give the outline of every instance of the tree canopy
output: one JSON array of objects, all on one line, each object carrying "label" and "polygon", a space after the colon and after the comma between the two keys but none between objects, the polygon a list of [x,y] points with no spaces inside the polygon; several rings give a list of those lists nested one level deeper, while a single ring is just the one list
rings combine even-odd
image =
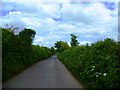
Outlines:
[{"label": "tree canopy", "polygon": [[67,42],[62,41],[58,41],[56,42],[54,47],[55,47],[57,52],[61,52],[69,48],[69,46]]},{"label": "tree canopy", "polygon": [[22,41],[24,41],[24,43],[31,45],[32,42],[36,33],[35,31],[31,29],[27,29],[25,28],[24,30],[19,33],[20,38],[21,36]]},{"label": "tree canopy", "polygon": [[77,35],[71,34],[71,40],[70,44],[71,42],[71,47],[78,46],[79,44],[78,40],[76,39],[79,37],[75,36]]}]

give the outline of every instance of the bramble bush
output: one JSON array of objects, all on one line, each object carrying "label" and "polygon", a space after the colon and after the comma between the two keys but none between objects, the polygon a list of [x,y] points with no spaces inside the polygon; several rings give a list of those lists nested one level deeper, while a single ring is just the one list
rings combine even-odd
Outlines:
[{"label": "bramble bush", "polygon": [[46,47],[41,47],[37,45],[32,45],[32,42],[36,32],[33,30],[29,29],[25,29],[18,34],[16,36],[13,31],[12,33],[12,30],[8,28],[1,28],[2,32],[2,81],[4,81],[10,78],[17,73],[23,70],[29,66],[33,64],[38,61],[45,59],[51,56],[52,54],[51,49],[50,49]]},{"label": "bramble bush", "polygon": [[89,89],[104,88],[104,89],[111,88],[120,88],[120,84],[119,86],[120,80],[120,74],[119,76],[120,68],[120,58],[119,60],[120,52],[120,43],[113,40],[109,38],[108,38],[104,40],[100,40],[95,43],[94,43],[89,46],[88,45],[82,46],[73,47],[69,49],[64,51],[64,52],[58,54],[58,57],[59,59],[72,73],[83,85],[85,87]]}]

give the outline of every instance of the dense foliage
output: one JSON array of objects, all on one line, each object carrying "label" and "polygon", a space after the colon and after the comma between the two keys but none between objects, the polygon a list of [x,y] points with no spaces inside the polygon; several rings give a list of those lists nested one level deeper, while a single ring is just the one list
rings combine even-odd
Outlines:
[{"label": "dense foliage", "polygon": [[36,62],[47,58],[51,56],[51,50],[49,48],[45,47],[41,47],[36,45],[32,45],[32,42],[36,33],[34,30],[30,29],[26,29],[26,28],[19,33],[20,34],[16,34],[9,28],[2,28],[2,77],[3,81],[6,80],[16,73],[17,73],[22,70]]},{"label": "dense foliage", "polygon": [[[51,48],[54,53],[54,49],[56,52],[57,53],[61,53],[66,50],[70,48],[70,47],[67,42],[61,41],[57,41],[54,46],[54,47]],[[71,43],[70,41],[71,47],[74,47],[79,46],[79,43],[77,39],[79,37],[73,34],[71,34]]]},{"label": "dense foliage", "polygon": [[70,48],[67,42],[59,41],[56,42],[54,47],[56,48],[56,52],[62,52],[67,49]]},{"label": "dense foliage", "polygon": [[120,57],[119,59],[120,53],[120,43],[117,42],[109,38],[106,38],[108,39],[98,41],[89,46],[89,45],[73,47],[59,54],[58,53],[58,57],[61,61],[73,74],[85,87],[89,89],[92,88],[92,89],[101,88],[120,88],[120,73],[119,75],[120,69]]}]

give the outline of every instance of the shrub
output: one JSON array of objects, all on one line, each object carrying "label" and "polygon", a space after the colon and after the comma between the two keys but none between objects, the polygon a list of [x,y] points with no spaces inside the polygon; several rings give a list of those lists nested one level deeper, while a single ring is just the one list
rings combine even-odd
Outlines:
[{"label": "shrub", "polygon": [[120,77],[118,73],[119,71],[120,73],[120,60],[118,59],[120,55],[119,47],[120,44],[111,39],[108,38],[103,41],[98,41],[90,46],[81,46],[75,47],[65,51],[62,53],[58,54],[58,57],[59,59],[73,74],[83,85],[89,89],[92,88],[92,89],[101,88],[120,88],[119,84],[120,82]]},{"label": "shrub", "polygon": [[30,29],[24,29],[20,34],[16,35],[12,32],[11,31],[10,29],[2,28],[2,50],[3,48],[2,53],[2,77],[3,75],[2,80],[4,81],[8,79],[15,74],[19,72],[29,66],[36,62],[47,58],[51,56],[52,52],[51,54],[51,49],[50,49],[46,47],[39,47],[41,46],[32,45],[32,41],[34,37],[35,33],[35,31]]}]

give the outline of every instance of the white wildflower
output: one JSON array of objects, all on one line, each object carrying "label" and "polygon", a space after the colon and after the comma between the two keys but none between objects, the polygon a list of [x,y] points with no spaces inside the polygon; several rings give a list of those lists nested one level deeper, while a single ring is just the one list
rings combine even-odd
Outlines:
[{"label": "white wildflower", "polygon": [[108,59],[108,57],[105,58]]},{"label": "white wildflower", "polygon": [[106,59],[109,59],[110,57],[111,56],[107,56]]},{"label": "white wildflower", "polygon": [[90,70],[93,71],[95,69],[93,68]]},{"label": "white wildflower", "polygon": [[107,74],[108,73],[103,73],[103,76],[106,76]]},{"label": "white wildflower", "polygon": [[95,68],[95,66],[92,66],[92,68]]},{"label": "white wildflower", "polygon": [[98,75],[95,76],[98,77]]},{"label": "white wildflower", "polygon": [[95,72],[95,74],[98,74],[98,72]]}]

